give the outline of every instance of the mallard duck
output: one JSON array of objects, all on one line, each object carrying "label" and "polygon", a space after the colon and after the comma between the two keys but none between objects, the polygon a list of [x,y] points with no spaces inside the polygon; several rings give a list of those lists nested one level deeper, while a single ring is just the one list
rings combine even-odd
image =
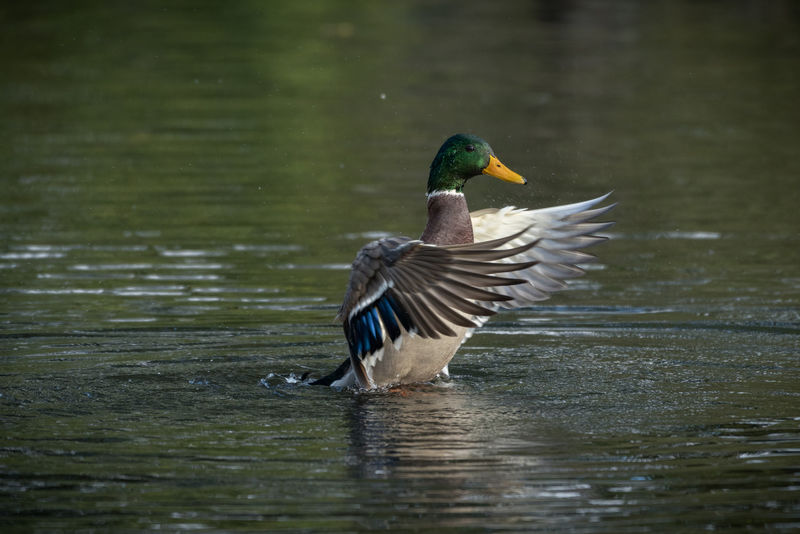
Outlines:
[{"label": "mallard duck", "polygon": [[592,261],[594,256],[578,250],[607,239],[596,234],[614,223],[589,221],[609,211],[614,205],[594,208],[611,193],[584,202],[534,210],[514,208],[486,209],[470,213],[462,188],[474,176],[487,175],[516,184],[527,184],[526,180],[500,162],[487,142],[473,135],[457,134],[446,140],[432,161],[427,187],[427,224],[420,238],[390,237],[373,241],[362,248],[354,260],[346,292],[337,317],[342,323],[351,355],[335,371],[311,384],[370,389],[430,381],[438,376],[448,378],[448,364],[461,344],[492,315],[502,309],[523,307],[548,298],[551,293],[566,287],[565,281],[585,273],[578,265]]}]

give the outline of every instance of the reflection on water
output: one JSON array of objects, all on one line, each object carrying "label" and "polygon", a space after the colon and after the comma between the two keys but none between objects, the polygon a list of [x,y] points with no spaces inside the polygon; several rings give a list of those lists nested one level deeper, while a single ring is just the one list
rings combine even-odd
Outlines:
[{"label": "reflection on water", "polygon": [[[406,388],[387,393],[366,393],[355,396],[349,424],[350,439],[347,460],[357,479],[387,482],[389,486],[371,484],[375,491],[364,504],[372,509],[373,525],[392,525],[392,517],[401,510],[412,511],[420,517],[405,524],[422,527],[432,520],[445,529],[471,525],[471,518],[480,517],[484,527],[504,528],[511,524],[525,524],[541,528],[580,529],[598,521],[611,522],[610,531],[619,531],[636,525],[672,522],[678,513],[689,524],[705,520],[695,497],[698,491],[714,492],[724,487],[728,497],[716,500],[715,506],[725,513],[727,524],[736,525],[773,518],[774,504],[769,495],[775,483],[796,470],[792,463],[797,456],[797,420],[785,419],[733,423],[719,428],[689,429],[660,437],[632,434],[627,440],[617,440],[603,432],[595,437],[592,426],[586,434],[567,432],[551,419],[557,412],[511,403],[501,395],[491,395],[458,384],[441,384]],[[753,438],[766,446],[756,453]]]},{"label": "reflection on water", "polygon": [[523,478],[536,470],[540,461],[536,454],[537,444],[528,440],[515,439],[497,423],[507,416],[507,408],[488,405],[485,397],[473,395],[456,385],[439,384],[432,386],[407,387],[388,393],[364,393],[356,396],[354,409],[350,413],[350,440],[347,459],[356,477],[368,480],[408,481],[408,485],[401,495],[391,495],[394,490],[382,491],[370,500],[378,507],[377,522],[386,521],[386,503],[390,501],[395,509],[408,509],[429,519],[435,518],[440,527],[456,527],[469,525],[469,517],[482,516],[490,522],[488,509],[507,499],[517,499],[526,492],[527,485]]},{"label": "reflection on water", "polygon": [[[507,446],[494,423],[503,410],[482,403],[482,397],[470,395],[457,386],[440,384],[435,386],[421,386],[398,389],[387,394],[361,394],[356,397],[356,407],[351,413],[350,463],[357,469],[358,475],[367,478],[410,478],[429,477],[445,483],[460,491],[469,479],[483,472],[495,474],[490,464],[502,464],[491,459],[492,453]],[[525,442],[526,447],[531,447],[533,443]],[[530,466],[536,461],[531,458]]]},{"label": "reflection on water", "polygon": [[[800,259],[797,176],[799,15],[793,2],[511,2],[353,5],[349,2],[261,3],[115,6],[46,2],[9,4],[0,8],[3,33],[0,111],[0,298],[0,529],[26,531],[358,531],[376,528],[445,532],[486,531],[662,532],[716,530],[798,530]],[[354,254],[364,242],[388,235],[420,235],[424,217],[424,182],[434,149],[458,130],[482,135],[531,181],[526,189],[475,179],[466,188],[472,209],[509,204],[536,207],[582,200],[615,189],[617,226],[587,276],[543,305],[494,318],[455,356],[451,381],[370,394],[310,387],[297,377],[329,370],[347,351],[335,316]]]}]

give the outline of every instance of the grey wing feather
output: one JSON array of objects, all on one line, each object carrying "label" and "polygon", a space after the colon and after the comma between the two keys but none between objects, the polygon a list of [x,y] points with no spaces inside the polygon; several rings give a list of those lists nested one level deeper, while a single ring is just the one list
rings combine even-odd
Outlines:
[{"label": "grey wing feather", "polygon": [[614,223],[590,221],[606,213],[615,206],[594,207],[609,196],[605,195],[590,201],[538,210],[523,210],[510,207],[497,210],[485,210],[471,214],[476,240],[474,244],[438,246],[407,238],[386,238],[368,244],[359,253],[353,263],[350,282],[338,317],[342,320],[352,355],[360,359],[381,349],[386,340],[394,341],[405,332],[432,338],[455,335],[450,324],[470,328],[479,326],[499,309],[521,307],[548,298],[551,293],[566,288],[566,281],[584,273],[579,265],[592,261],[594,256],[579,250],[607,239],[597,234]]},{"label": "grey wing feather", "polygon": [[373,353],[383,347],[386,339],[393,341],[405,331],[432,338],[456,335],[450,325],[476,327],[475,317],[494,315],[493,303],[513,298],[498,292],[498,288],[527,283],[524,278],[509,276],[513,272],[532,267],[536,260],[500,263],[496,261],[531,251],[536,243],[523,243],[504,249],[498,249],[523,235],[519,232],[487,243],[442,247],[407,238],[389,238],[375,241],[363,247],[353,263],[349,284],[338,316],[343,322],[351,353],[359,357]]}]

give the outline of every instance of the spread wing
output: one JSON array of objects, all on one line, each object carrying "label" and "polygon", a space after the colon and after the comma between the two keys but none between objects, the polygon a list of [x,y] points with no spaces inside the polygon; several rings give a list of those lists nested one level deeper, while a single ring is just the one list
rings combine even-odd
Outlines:
[{"label": "spread wing", "polygon": [[472,328],[477,327],[476,317],[487,317],[495,313],[493,304],[511,300],[515,297],[498,293],[499,288],[525,284],[527,279],[500,275],[533,267],[538,260],[525,260],[521,262],[499,261],[531,251],[535,241],[508,247],[509,243],[520,238],[523,232],[517,232],[509,236],[480,243],[464,245],[438,246],[407,238],[387,238],[375,241],[362,248],[353,263],[349,284],[338,318],[342,320],[351,355],[360,358],[378,351],[388,342],[402,342],[402,336],[414,334],[430,338],[456,335],[449,324]]},{"label": "spread wing", "polygon": [[608,239],[596,234],[612,226],[614,222],[591,222],[597,217],[609,212],[616,204],[599,207],[595,207],[609,197],[609,193],[589,201],[535,210],[520,209],[512,207],[482,210],[471,213],[475,242],[490,241],[502,236],[514,234],[500,249],[511,249],[520,245],[534,243],[531,247],[517,254],[498,260],[500,262],[533,263],[530,267],[509,272],[507,277],[529,283],[499,287],[495,291],[509,298],[492,302],[495,308],[514,308],[523,307],[548,298],[551,293],[566,288],[566,281],[585,273],[579,266],[596,260],[594,256],[580,250]]}]

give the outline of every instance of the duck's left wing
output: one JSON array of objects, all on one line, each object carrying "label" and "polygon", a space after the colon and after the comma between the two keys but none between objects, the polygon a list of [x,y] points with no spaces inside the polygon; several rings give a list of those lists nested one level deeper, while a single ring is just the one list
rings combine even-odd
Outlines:
[{"label": "duck's left wing", "polygon": [[498,261],[528,251],[535,244],[527,243],[514,247],[504,247],[520,235],[516,234],[479,244],[438,246],[407,238],[387,238],[375,241],[362,248],[353,263],[347,291],[338,318],[342,320],[351,355],[355,359],[360,360],[382,349],[385,342],[402,342],[401,335],[416,335],[431,338],[456,335],[450,325],[475,327],[474,317],[491,315],[495,313],[490,304],[514,298],[497,292],[500,287],[526,283],[524,279],[498,275],[532,267],[535,261],[511,262]]}]

